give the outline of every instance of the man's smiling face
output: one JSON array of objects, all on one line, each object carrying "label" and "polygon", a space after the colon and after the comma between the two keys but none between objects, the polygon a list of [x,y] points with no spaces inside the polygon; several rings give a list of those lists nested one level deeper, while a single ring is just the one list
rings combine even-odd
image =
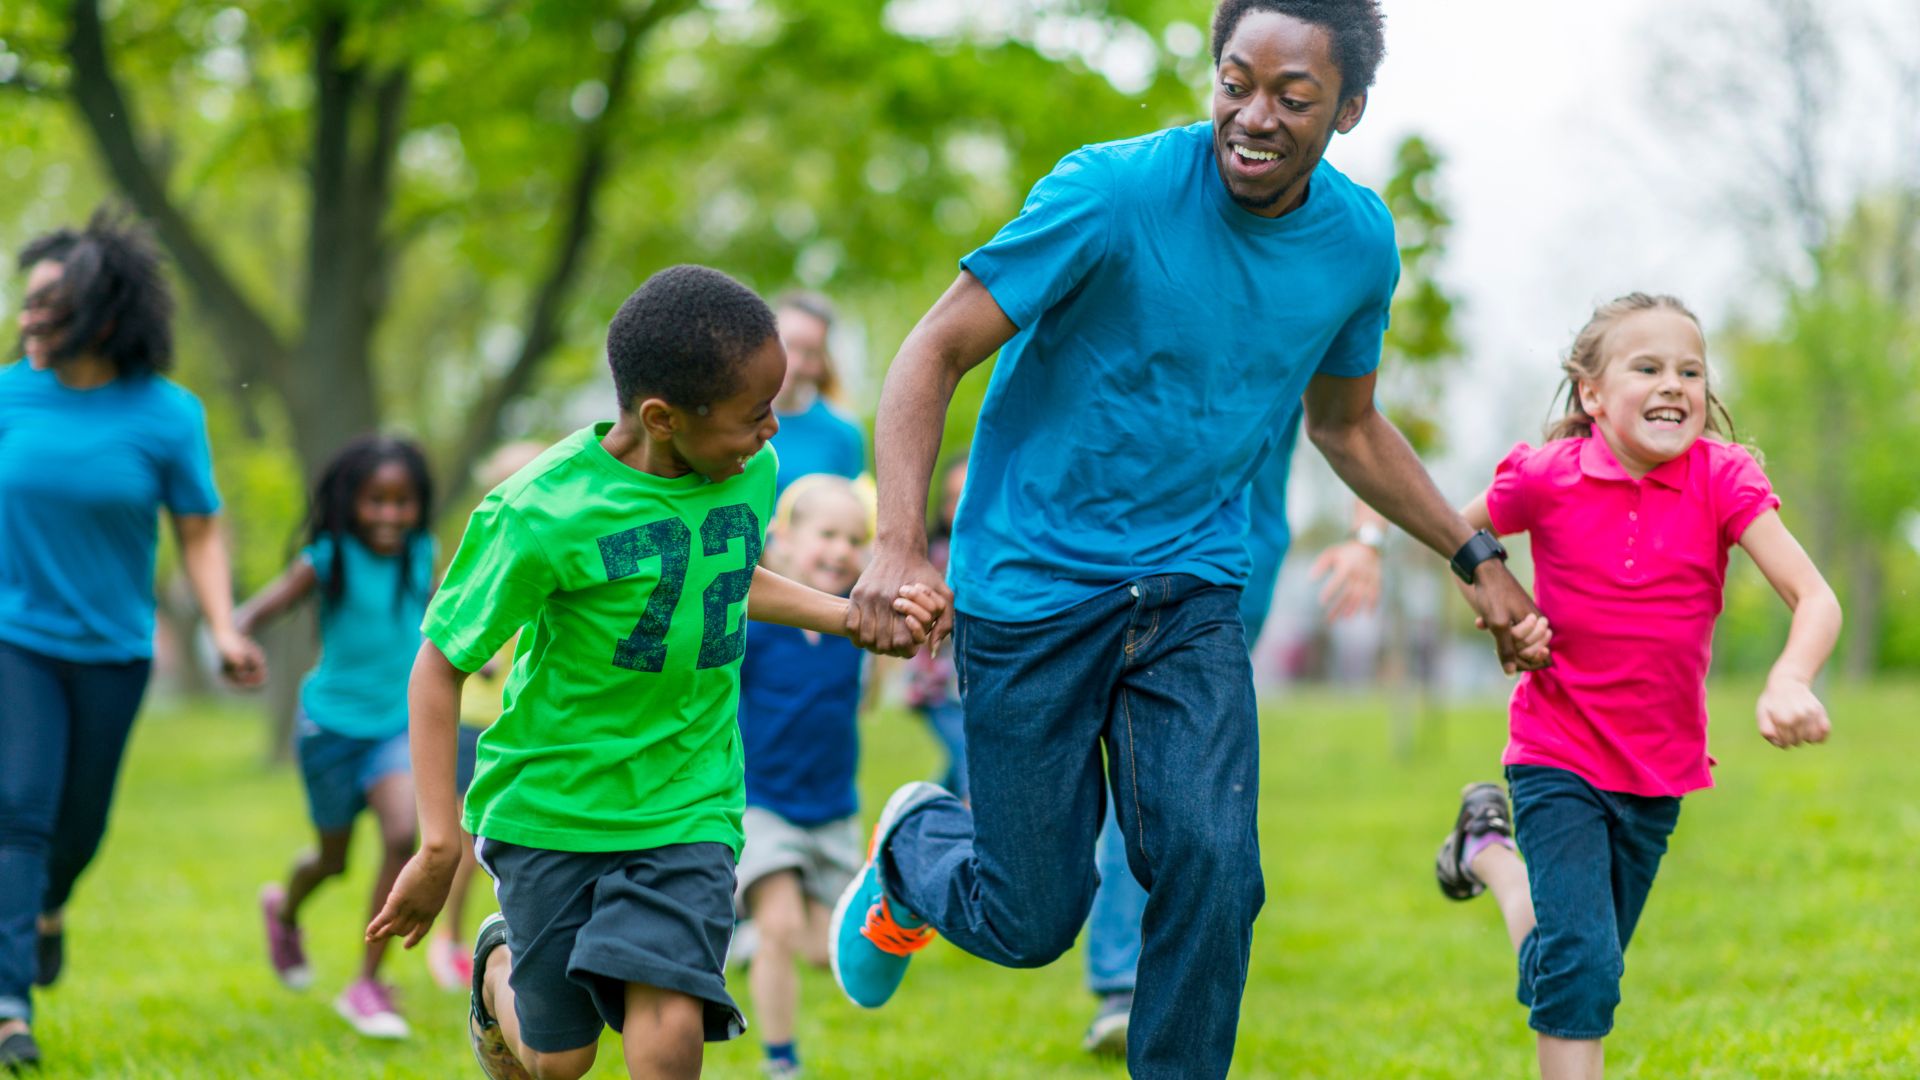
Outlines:
[{"label": "man's smiling face", "polygon": [[1334,60],[1332,35],[1322,27],[1272,11],[1251,11],[1244,15],[1222,48],[1211,100],[1217,169],[1236,204],[1258,215],[1276,218],[1298,206],[1306,194],[1308,181],[1335,132],[1346,133],[1357,124],[1365,107],[1365,94],[1342,100],[1341,76]]}]

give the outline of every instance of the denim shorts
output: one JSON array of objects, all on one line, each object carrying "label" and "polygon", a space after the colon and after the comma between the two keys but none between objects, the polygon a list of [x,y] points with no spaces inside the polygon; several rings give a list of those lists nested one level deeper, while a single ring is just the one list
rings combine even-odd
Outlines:
[{"label": "denim shorts", "polygon": [[350,828],[357,815],[367,806],[367,793],[380,780],[392,774],[411,772],[408,734],[404,730],[393,736],[369,739],[342,735],[323,729],[302,715],[298,720],[296,749],[313,825],[322,832]]},{"label": "denim shorts", "polygon": [[1537,923],[1519,949],[1518,1000],[1530,1008],[1530,1026],[1540,1033],[1563,1039],[1600,1039],[1611,1032],[1624,969],[1624,954],[1641,914],[1680,811],[1680,798],[1643,796],[1600,790],[1573,772],[1545,766],[1513,765],[1507,769],[1518,843],[1526,859]]},{"label": "denim shorts", "polygon": [[593,1043],[605,1025],[621,1031],[625,1013],[625,984],[635,983],[685,994],[705,1003],[705,1039],[720,1042],[743,1034],[747,1025],[725,988],[724,963],[734,929],[734,854],[725,843],[691,843],[627,852],[566,852],[520,846],[482,837],[475,840],[476,857],[495,882],[512,962],[511,982],[523,1042],[541,1053],[560,1053]]}]

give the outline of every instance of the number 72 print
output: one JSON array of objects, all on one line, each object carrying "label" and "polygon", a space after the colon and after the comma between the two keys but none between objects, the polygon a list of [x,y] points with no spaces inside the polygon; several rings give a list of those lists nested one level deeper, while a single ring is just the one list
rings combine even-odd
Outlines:
[{"label": "number 72 print", "polygon": [[[618,667],[641,672],[658,672],[664,669],[668,646],[667,636],[685,585],[691,559],[692,532],[680,518],[668,518],[599,538],[598,544],[609,582],[636,575],[645,560],[660,558],[660,577],[632,633],[617,642],[612,662]],[[746,630],[744,610],[737,627],[730,630],[733,606],[746,600],[762,549],[761,528],[757,516],[746,504],[733,504],[712,509],[700,526],[701,552],[708,557],[725,555],[734,539],[744,539],[744,565],[719,574],[702,594],[703,628],[696,668],[704,669],[724,666],[738,659],[744,651]]]}]

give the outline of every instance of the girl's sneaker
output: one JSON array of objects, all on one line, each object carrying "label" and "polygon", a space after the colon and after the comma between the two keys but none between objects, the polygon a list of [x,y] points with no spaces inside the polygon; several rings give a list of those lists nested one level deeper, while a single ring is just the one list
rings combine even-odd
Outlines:
[{"label": "girl's sneaker", "polygon": [[449,936],[437,935],[430,940],[426,956],[429,970],[435,982],[443,991],[462,991],[468,989],[472,980],[472,957],[467,946]]},{"label": "girl's sneaker", "polygon": [[305,991],[313,982],[313,974],[304,951],[301,930],[281,919],[285,906],[285,894],[281,885],[269,883],[261,888],[259,901],[264,921],[270,962],[281,983],[290,989]]},{"label": "girl's sneaker", "polygon": [[40,1051],[34,1038],[28,1031],[17,1031],[0,1042],[0,1070],[11,1074],[38,1070],[41,1065]]},{"label": "girl's sneaker", "polygon": [[1442,843],[1436,858],[1436,877],[1442,893],[1452,900],[1467,900],[1483,892],[1486,886],[1472,874],[1469,864],[1471,842],[1493,833],[1510,845],[1512,834],[1511,818],[1505,793],[1499,785],[1483,782],[1469,784],[1462,791],[1460,806],[1453,829]]},{"label": "girl's sneaker", "polygon": [[399,1015],[393,1001],[391,989],[375,980],[362,978],[349,985],[334,1001],[335,1011],[361,1034],[370,1038],[403,1039],[409,1036],[410,1030],[405,1020]]}]

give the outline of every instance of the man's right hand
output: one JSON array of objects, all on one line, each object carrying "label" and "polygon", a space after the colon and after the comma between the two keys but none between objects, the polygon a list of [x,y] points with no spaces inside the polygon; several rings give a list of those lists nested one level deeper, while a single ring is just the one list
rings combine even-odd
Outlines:
[{"label": "man's right hand", "polygon": [[928,641],[935,645],[952,631],[952,590],[924,553],[887,545],[876,545],[873,559],[852,590],[846,625],[849,638],[863,649],[897,655],[909,655],[917,649],[914,636],[904,617],[897,613],[895,603],[905,585],[919,584],[944,597],[948,605],[930,632]]}]

